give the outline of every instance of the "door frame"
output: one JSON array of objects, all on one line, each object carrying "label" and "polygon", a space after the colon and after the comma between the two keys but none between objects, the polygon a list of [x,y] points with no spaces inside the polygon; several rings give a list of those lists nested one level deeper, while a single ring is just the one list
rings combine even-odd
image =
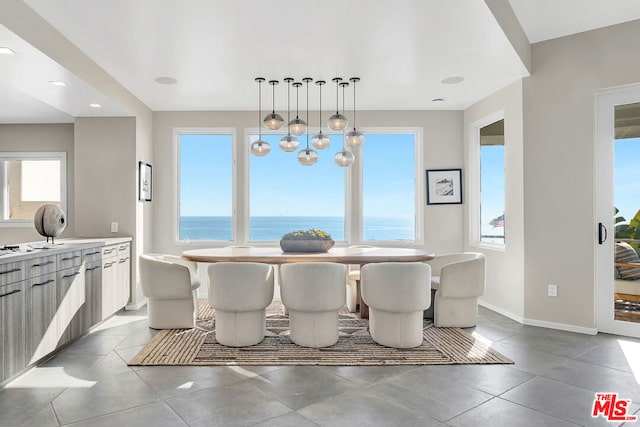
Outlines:
[{"label": "door frame", "polygon": [[[595,195],[594,202],[596,223],[594,228],[596,241],[594,257],[596,277],[596,314],[598,331],[601,332],[640,338],[640,323],[618,321],[614,319],[614,307],[612,299],[614,292],[614,187],[614,148],[615,106],[640,102],[640,84],[636,84],[597,91],[595,97],[595,140],[594,149]],[[602,223],[606,228],[608,236],[602,244],[598,244],[598,223]]]}]

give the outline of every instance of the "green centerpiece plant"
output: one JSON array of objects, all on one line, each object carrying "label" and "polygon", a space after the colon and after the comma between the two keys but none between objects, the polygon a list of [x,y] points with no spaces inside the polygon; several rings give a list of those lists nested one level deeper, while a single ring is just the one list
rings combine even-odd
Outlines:
[{"label": "green centerpiece plant", "polygon": [[318,229],[311,229],[307,230],[299,230],[290,232],[281,237],[280,244],[281,247],[284,252],[326,252],[333,247],[335,243],[330,234]]}]

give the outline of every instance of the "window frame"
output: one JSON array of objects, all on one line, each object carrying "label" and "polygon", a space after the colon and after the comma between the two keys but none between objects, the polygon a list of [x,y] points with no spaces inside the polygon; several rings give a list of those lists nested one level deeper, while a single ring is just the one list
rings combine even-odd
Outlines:
[{"label": "window frame", "polygon": [[9,203],[7,170],[4,165],[4,161],[15,160],[25,160],[29,161],[46,160],[55,160],[60,161],[60,205],[62,210],[67,213],[68,204],[67,203],[67,178],[68,174],[67,165],[67,152],[0,152],[0,228],[33,228],[33,219],[3,219],[8,216]]},{"label": "window frame", "polygon": [[[480,133],[481,129],[493,123],[501,120],[505,120],[504,110],[499,110],[469,125],[469,164],[468,166],[469,172],[466,177],[467,199],[469,202],[468,232],[469,245],[473,247],[498,251],[505,251],[507,236],[507,229],[505,226],[505,238],[503,243],[497,243],[485,242],[481,240],[481,190],[480,186],[481,174],[481,140]],[[505,188],[505,216],[507,202]],[[505,184],[506,182],[506,160],[505,162]],[[504,148],[506,153],[506,134]]]},{"label": "window frame", "polygon": [[[237,147],[236,128],[222,127],[177,127],[173,129],[173,157],[175,160],[173,163],[173,196],[174,204],[172,224],[172,232],[174,244],[181,246],[230,244],[236,241],[237,217],[237,190],[238,186],[237,179]],[[232,206],[231,218],[232,224],[231,240],[180,240],[180,209],[181,205],[180,192],[180,160],[181,162],[180,139],[181,135],[224,135],[231,136],[232,168],[231,166]]]}]

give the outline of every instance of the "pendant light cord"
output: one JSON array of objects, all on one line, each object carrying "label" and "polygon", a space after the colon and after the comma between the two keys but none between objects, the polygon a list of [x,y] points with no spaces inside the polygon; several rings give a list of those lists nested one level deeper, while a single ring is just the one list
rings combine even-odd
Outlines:
[{"label": "pendant light cord", "polygon": [[[309,114],[308,106],[309,102],[309,79],[305,79],[306,85],[306,116],[308,120]],[[306,132],[306,149],[307,155],[309,152],[309,125],[307,125]]]},{"label": "pendant light cord", "polygon": [[356,81],[352,79],[353,83],[354,94],[353,99],[353,115],[354,131],[356,131],[356,91],[355,86]]}]

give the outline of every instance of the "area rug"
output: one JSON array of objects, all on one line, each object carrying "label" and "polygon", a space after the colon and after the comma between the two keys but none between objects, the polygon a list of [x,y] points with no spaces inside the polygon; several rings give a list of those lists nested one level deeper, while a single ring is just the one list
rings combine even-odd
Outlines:
[{"label": "area rug", "polygon": [[196,328],[163,330],[156,334],[148,344],[129,362],[129,366],[159,366],[163,365],[210,366],[307,365],[350,366],[397,365],[497,364],[510,364],[514,362],[459,328],[436,328],[429,320],[424,323],[424,341],[421,346],[409,349],[397,349],[382,346],[374,342],[368,332],[368,321],[342,310],[339,316],[339,340],[335,345],[318,349],[297,346],[290,341],[288,334],[288,317],[282,314],[282,306],[277,302],[268,307],[266,325],[267,329],[265,338],[259,345],[237,348],[226,347],[216,342],[213,311],[205,300],[201,300]]}]

